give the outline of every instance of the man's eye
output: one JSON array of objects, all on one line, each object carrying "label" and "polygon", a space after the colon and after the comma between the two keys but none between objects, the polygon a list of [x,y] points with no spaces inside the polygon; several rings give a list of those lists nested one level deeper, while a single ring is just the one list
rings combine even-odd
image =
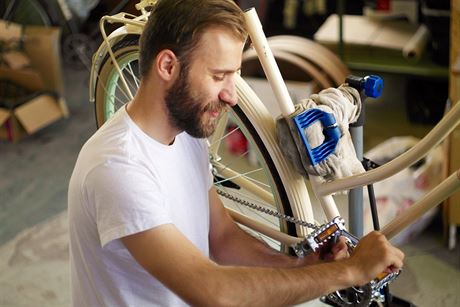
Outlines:
[{"label": "man's eye", "polygon": [[219,81],[223,81],[225,77],[225,75],[214,75],[213,78],[214,80]]}]

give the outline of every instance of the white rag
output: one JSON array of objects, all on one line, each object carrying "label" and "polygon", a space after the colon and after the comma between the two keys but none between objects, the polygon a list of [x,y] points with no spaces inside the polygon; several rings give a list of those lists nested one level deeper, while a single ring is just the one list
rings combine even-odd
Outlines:
[{"label": "white rag", "polygon": [[[365,171],[360,161],[357,159],[356,154],[349,131],[349,124],[355,122],[358,118],[361,111],[361,101],[359,93],[357,90],[347,85],[342,85],[338,88],[329,88],[311,96],[310,98],[301,100],[295,107],[296,111],[287,118],[279,118],[277,121],[277,132],[280,145],[285,154],[299,172],[304,175],[310,174],[318,176],[324,181],[330,181],[361,173]],[[342,135],[339,140],[336,149],[329,157],[315,165],[311,165],[305,150],[305,146],[301,140],[299,133],[293,122],[293,118],[299,114],[311,108],[316,108],[334,115]],[[305,129],[305,134],[309,142],[311,148],[315,148],[323,143],[325,139],[323,132],[324,128],[320,122],[316,122]]]}]

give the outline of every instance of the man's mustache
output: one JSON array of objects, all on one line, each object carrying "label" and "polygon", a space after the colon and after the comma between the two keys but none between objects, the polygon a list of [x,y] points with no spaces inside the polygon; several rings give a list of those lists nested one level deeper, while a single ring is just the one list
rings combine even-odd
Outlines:
[{"label": "man's mustache", "polygon": [[227,106],[227,104],[223,101],[222,100],[218,100],[218,101],[210,103],[204,107],[203,112],[204,113],[209,112],[207,111],[215,112],[219,112],[226,108]]}]

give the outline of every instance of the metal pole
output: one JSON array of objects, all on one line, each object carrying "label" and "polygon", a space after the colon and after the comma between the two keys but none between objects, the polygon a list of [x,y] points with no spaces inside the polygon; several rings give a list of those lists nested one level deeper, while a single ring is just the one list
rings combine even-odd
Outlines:
[{"label": "metal pole", "polygon": [[345,5],[344,0],[339,0],[337,3],[337,8],[339,21],[339,25],[338,50],[339,56],[342,61],[344,60],[344,51],[343,32],[343,16],[345,12]]},{"label": "metal pole", "polygon": [[[349,213],[348,211],[349,228],[350,232],[359,238],[363,235],[363,187],[359,187],[349,191],[348,199],[349,203]],[[350,132],[355,149],[357,157],[359,161],[363,160],[363,126],[350,126]]]}]

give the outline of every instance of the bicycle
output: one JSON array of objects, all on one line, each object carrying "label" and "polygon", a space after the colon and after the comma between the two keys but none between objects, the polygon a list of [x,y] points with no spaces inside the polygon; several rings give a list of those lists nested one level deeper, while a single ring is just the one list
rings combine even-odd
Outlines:
[{"label": "bicycle", "polygon": [[[236,222],[267,240],[270,245],[286,252],[292,251],[292,247],[298,248],[305,238],[318,230],[320,223],[315,221],[311,200],[304,178],[296,172],[284,156],[275,136],[275,122],[265,106],[241,76],[236,76],[236,87],[240,103],[222,117],[214,134],[209,139],[210,162],[215,176],[215,185],[225,205]],[[140,12],[139,16],[123,13],[112,16],[105,16],[101,19],[100,28],[104,41],[93,57],[90,85],[90,100],[94,103],[97,126],[101,125],[115,113],[117,109],[133,98],[133,94],[139,84],[139,80],[135,72],[138,65],[138,40],[148,16],[148,9],[156,4],[154,0],[142,0],[135,6]],[[401,170],[408,167],[427,154],[428,150],[441,142],[460,122],[460,104],[457,104],[433,130],[413,148],[392,161],[380,167],[362,174],[330,182],[320,184],[314,176],[310,176],[310,183],[323,208],[327,221],[332,221],[340,215],[332,195],[333,193],[376,182],[389,177]],[[293,111],[293,106],[282,78],[254,10],[246,12],[251,38],[268,80],[278,99],[283,115],[290,115]],[[381,231],[390,239],[429,208],[436,205],[460,187],[460,170],[450,176],[402,215],[396,218]],[[232,158],[224,148],[225,138],[230,136],[240,130],[252,146],[251,151],[256,153],[257,161],[256,166],[240,159],[249,153],[245,150],[240,156]],[[108,36],[105,31],[106,23],[122,24]],[[236,124],[238,128],[227,131],[229,124]]]},{"label": "bicycle", "polygon": [[1,19],[12,21],[19,24],[27,25],[50,26],[55,22],[54,18],[48,12],[48,8],[47,3],[39,0],[21,1],[11,0],[13,1],[5,1],[0,4]]},{"label": "bicycle", "polygon": [[[0,4],[0,18],[9,21],[22,25],[29,26],[61,27],[62,31],[62,38],[61,45],[63,58],[66,63],[78,69],[90,69],[90,60],[95,48],[99,42],[95,42],[93,38],[97,36],[97,30],[90,33],[83,33],[82,26],[86,24],[84,19],[76,14],[77,9],[71,6],[67,0],[57,0],[53,1],[45,0],[6,0]],[[108,14],[113,14],[125,8],[128,4],[130,0],[122,0],[116,5],[111,10]],[[99,0],[94,0],[91,6],[85,7],[89,11],[98,5]]]}]

